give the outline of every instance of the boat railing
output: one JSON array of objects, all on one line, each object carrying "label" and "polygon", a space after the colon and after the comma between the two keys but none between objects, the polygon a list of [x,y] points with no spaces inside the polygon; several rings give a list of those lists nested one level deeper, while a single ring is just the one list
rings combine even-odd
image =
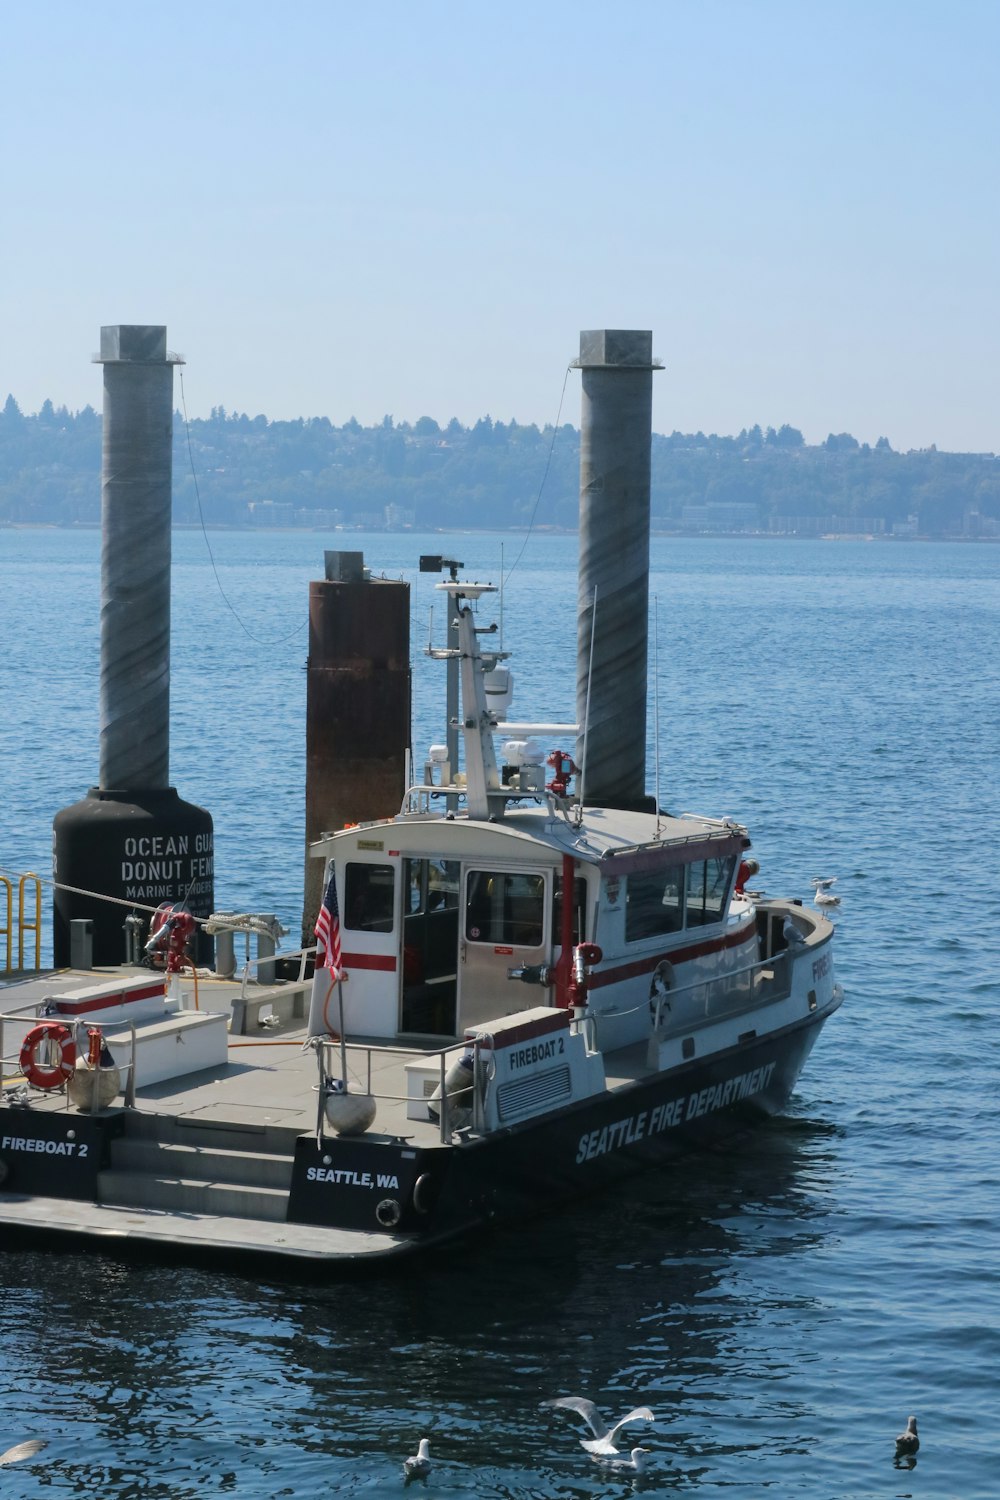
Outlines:
[{"label": "boat railing", "polygon": [[451,1042],[440,1049],[416,1052],[413,1048],[324,1038],[317,1038],[317,1057],[319,1072],[319,1090],[317,1124],[317,1142],[321,1143],[325,1135],[326,1117],[326,1102],[339,1067],[342,1082],[347,1086],[347,1059],[349,1054],[360,1055],[365,1059],[361,1069],[365,1074],[364,1094],[375,1101],[396,1104],[409,1102],[409,1095],[372,1090],[372,1060],[375,1053],[381,1059],[388,1056],[401,1056],[413,1060],[419,1058],[426,1066],[437,1060],[439,1076],[439,1136],[443,1145],[451,1139],[452,1097],[458,1090],[448,1093],[447,1078],[449,1059],[463,1057],[470,1047],[474,1047],[473,1098],[478,1094],[480,1040]]},{"label": "boat railing", "polygon": [[[78,1055],[86,1056],[88,1048],[88,1033],[92,1024],[81,1018],[57,1016],[49,1012],[46,1001],[41,1000],[0,1013],[0,1081],[22,1076],[21,1051],[26,1037],[35,1024],[50,1023],[64,1027],[70,1032]],[[126,1075],[124,1094],[125,1108],[136,1108],[135,1088],[136,1060],[136,1026],[133,1018],[119,1021],[102,1020],[99,1028],[105,1041],[111,1033],[128,1032],[128,1056],[125,1062],[115,1062],[120,1072]],[[7,1055],[5,1047],[12,1028],[24,1029],[16,1053]],[[101,1069],[94,1069],[94,1108],[97,1108],[98,1082]],[[25,1079],[25,1089],[29,1086]]]},{"label": "boat railing", "polygon": [[[411,1095],[377,1091],[372,1089],[372,1070],[373,1056],[381,1060],[389,1056],[404,1057],[425,1067],[436,1066],[439,1082],[433,1098],[434,1107],[439,1110],[438,1132],[441,1143],[446,1144],[456,1132],[468,1125],[473,1133],[484,1129],[484,1104],[487,1088],[495,1073],[493,1038],[487,1031],[428,1050],[411,1047],[324,1038],[316,1038],[319,1075],[319,1099],[317,1123],[317,1140],[322,1141],[325,1131],[325,1106],[331,1083],[338,1073],[347,1084],[347,1059],[350,1054],[365,1059],[355,1071],[365,1076],[364,1091],[372,1100],[395,1104],[413,1102]],[[472,1053],[472,1079],[449,1085],[449,1066]],[[455,1103],[461,1095],[471,1097],[468,1109]]]},{"label": "boat railing", "polygon": [[[653,1033],[658,1034],[668,1029],[663,1015],[679,996],[701,997],[698,1003],[706,1020],[721,1011],[728,1013],[753,1006],[764,1000],[782,999],[791,992],[793,950],[786,950],[770,957],[729,970],[722,974],[695,980],[685,985],[673,987],[657,996],[653,1017]],[[717,1004],[720,998],[725,1000],[724,1006]],[[691,1018],[686,1014],[684,1024]]]},{"label": "boat railing", "polygon": [[[278,986],[282,981],[276,980],[274,973],[276,958],[275,953],[259,953],[252,957],[247,953],[241,973],[240,999],[246,999],[248,987],[256,970],[256,982],[263,986]],[[309,960],[314,958],[317,949],[315,945],[280,955],[283,963],[298,959],[298,974],[292,983],[302,983],[306,980]]]},{"label": "boat railing", "polygon": [[[403,814],[420,814],[425,815],[437,810],[432,804],[437,802],[442,806],[452,805],[455,798],[465,798],[467,789],[464,784],[444,785],[425,783],[416,783],[409,786],[405,791],[401,810]],[[450,804],[447,799],[453,799]]]}]

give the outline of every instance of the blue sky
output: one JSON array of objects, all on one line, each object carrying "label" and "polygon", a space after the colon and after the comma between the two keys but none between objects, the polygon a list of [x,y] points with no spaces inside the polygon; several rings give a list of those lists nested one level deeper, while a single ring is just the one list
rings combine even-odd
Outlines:
[{"label": "blue sky", "polygon": [[[0,388],[31,412],[47,397],[72,409],[101,402],[101,371],[90,363],[102,323],[166,323],[169,346],[185,355],[184,394],[192,417],[218,404],[254,415],[418,419],[553,421],[581,328],[650,328],[664,371],[655,377],[654,428],[729,433],[754,423],[798,425],[811,443],[843,430],[871,443],[884,433],[895,446],[1000,451],[998,243],[1000,3],[869,0],[869,4],[648,0],[475,3],[176,0],[167,4],[5,0],[0,51],[1,194]],[[561,420],[579,421],[578,375],[568,382]]]}]

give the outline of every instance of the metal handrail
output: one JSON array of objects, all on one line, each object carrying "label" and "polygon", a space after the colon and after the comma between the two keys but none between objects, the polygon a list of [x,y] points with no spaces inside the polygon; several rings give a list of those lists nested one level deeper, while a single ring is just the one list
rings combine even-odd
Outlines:
[{"label": "metal handrail", "polygon": [[[20,876],[18,882],[17,923],[18,947],[18,970],[24,970],[25,932],[35,932],[35,954],[34,967],[37,972],[41,966],[41,880],[33,871]],[[5,972],[11,972],[13,964],[13,940],[15,920],[12,880],[0,874],[0,885],[4,893],[5,923],[0,929],[0,939],[6,938],[6,962],[0,966]],[[33,885],[34,895],[34,916],[26,916],[25,904],[26,892],[29,883]]]},{"label": "metal handrail", "polygon": [[451,1097],[445,1087],[448,1055],[457,1053],[462,1055],[471,1048],[474,1056],[474,1101],[479,1097],[481,1074],[480,1052],[493,1041],[491,1037],[478,1035],[450,1043],[443,1047],[424,1051],[411,1047],[374,1045],[367,1042],[349,1042],[333,1041],[326,1038],[315,1038],[320,1080],[317,1131],[318,1141],[323,1140],[324,1104],[324,1080],[330,1076],[326,1057],[327,1049],[333,1049],[365,1053],[367,1068],[366,1093],[373,1099],[394,1103],[408,1102],[409,1095],[383,1092],[373,1092],[371,1086],[372,1054],[401,1056],[430,1063],[436,1058],[439,1063],[441,1108],[439,1131],[442,1144],[446,1144],[451,1135],[450,1121]]},{"label": "metal handrail", "polygon": [[13,910],[13,889],[11,881],[6,876],[0,876],[0,884],[6,892],[6,924],[0,931],[0,937],[6,936],[6,956],[5,971],[9,972],[12,966]]},{"label": "metal handrail", "polygon": [[466,792],[465,786],[440,786],[435,784],[415,783],[406,788],[400,810],[405,813],[429,813],[434,810],[431,805],[434,799],[441,798],[464,796]]},{"label": "metal handrail", "polygon": [[[24,969],[24,931],[35,931],[35,970],[41,969],[41,879],[33,872],[27,872],[20,877],[18,885],[18,964],[20,969]],[[28,882],[33,882],[35,915],[33,920],[25,918],[25,892]]]},{"label": "metal handrail", "polygon": [[[241,978],[240,999],[246,999],[247,986],[251,978],[251,971],[258,968],[261,964],[275,964],[278,956],[275,952],[251,958],[248,954],[242,969]],[[281,954],[282,960],[299,958],[299,977],[292,983],[303,983],[306,978],[306,968],[310,957],[316,954],[316,945]]]},{"label": "metal handrail", "polygon": [[[753,975],[768,969],[775,969],[791,957],[790,951],[786,949],[767,958],[706,978],[672,989],[657,998],[653,1021],[653,1033],[659,1030],[661,1022],[661,1007],[681,995],[704,989],[710,991],[722,988],[731,980],[745,974]],[[712,994],[707,992],[704,999],[704,1015],[708,1018]],[[754,997],[752,980],[745,986],[748,1001]],[[615,1015],[629,1014],[633,1012],[614,1012]],[[635,1010],[643,1009],[640,1004]]]},{"label": "metal handrail", "polygon": [[[47,1001],[39,1000],[16,1009],[0,1013],[0,1080],[7,1064],[15,1061],[13,1054],[8,1058],[4,1050],[4,1027],[9,1023],[24,1025],[28,1020],[49,1021],[71,1027],[78,1055],[86,1051],[80,1044],[81,1029],[89,1025],[87,1021],[76,1018],[66,1018],[45,1014],[43,1008]],[[136,1025],[133,1018],[116,1021],[105,1021],[99,1024],[105,1038],[109,1031],[118,1031],[127,1027],[129,1032],[129,1059],[119,1067],[119,1072],[125,1071],[127,1075],[125,1090],[125,1108],[136,1109],[135,1081],[136,1065]],[[95,1069],[95,1103],[97,1096],[97,1078],[99,1070]],[[16,1060],[20,1070],[20,1052]]]}]

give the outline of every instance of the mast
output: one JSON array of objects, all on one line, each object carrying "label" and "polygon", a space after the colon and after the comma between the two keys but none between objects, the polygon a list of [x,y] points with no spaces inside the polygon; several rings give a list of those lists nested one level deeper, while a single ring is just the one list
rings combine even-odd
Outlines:
[{"label": "mast", "polygon": [[436,588],[450,595],[457,607],[462,707],[461,727],[465,749],[466,798],[467,816],[474,821],[502,818],[506,799],[501,787],[493,738],[493,721],[487,708],[483,666],[474,614],[466,600],[497,591],[493,584],[439,583]]}]

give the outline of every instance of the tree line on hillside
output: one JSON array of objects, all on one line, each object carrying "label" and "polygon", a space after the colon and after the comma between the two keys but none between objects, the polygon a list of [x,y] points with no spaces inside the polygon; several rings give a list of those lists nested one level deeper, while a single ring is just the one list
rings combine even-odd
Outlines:
[{"label": "tree line on hillside", "polygon": [[[174,517],[177,524],[256,525],[522,528],[528,524],[574,529],[578,508],[579,432],[568,423],[556,429],[482,418],[470,427],[425,416],[411,424],[388,417],[368,428],[353,419],[338,427],[324,417],[274,421],[219,408],[187,424],[174,414]],[[1000,536],[1000,461],[991,454],[953,454],[930,449],[898,453],[884,437],[871,447],[842,432],[813,447],[805,444],[799,430],[787,424],[777,428],[754,426],[734,436],[674,433],[652,436],[651,509],[657,529],[812,534],[833,531],[976,536]],[[47,400],[36,414],[25,414],[11,395],[0,411],[0,524],[95,525],[100,521],[101,416],[89,406],[74,413]]]}]

